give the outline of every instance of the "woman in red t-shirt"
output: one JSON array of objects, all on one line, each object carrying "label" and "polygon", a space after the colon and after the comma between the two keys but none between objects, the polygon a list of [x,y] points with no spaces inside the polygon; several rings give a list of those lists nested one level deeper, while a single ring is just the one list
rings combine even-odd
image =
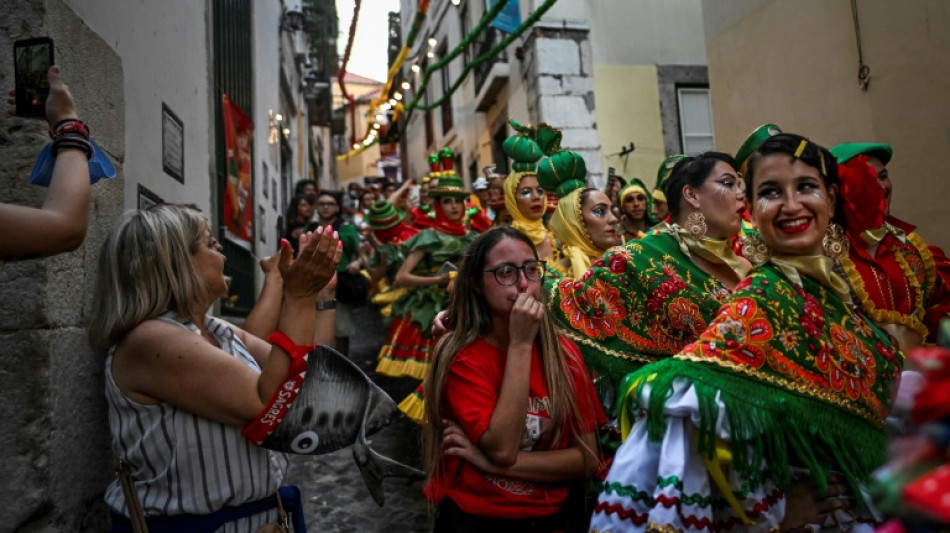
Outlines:
[{"label": "woman in red t-shirt", "polygon": [[437,506],[435,532],[482,531],[566,531],[587,528],[585,513],[574,514],[566,504],[570,483],[593,475],[600,464],[594,431],[605,418],[579,352],[570,341],[557,335],[542,298],[543,265],[531,240],[513,227],[499,227],[489,230],[470,245],[457,278],[446,320],[454,327],[437,345],[425,384],[426,415],[429,422],[424,431],[426,468],[430,478],[423,492]]}]

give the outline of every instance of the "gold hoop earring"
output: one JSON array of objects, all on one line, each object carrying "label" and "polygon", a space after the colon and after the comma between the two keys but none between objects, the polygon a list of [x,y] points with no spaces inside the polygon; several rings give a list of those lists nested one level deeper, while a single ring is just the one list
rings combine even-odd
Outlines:
[{"label": "gold hoop earring", "polygon": [[771,258],[772,252],[761,236],[761,234],[757,232],[745,233],[739,238],[742,245],[741,250],[741,255],[755,265],[760,266],[764,264]]},{"label": "gold hoop earring", "polygon": [[707,231],[707,226],[705,217],[702,212],[697,211],[689,214],[685,223],[685,228],[693,239],[700,239],[704,237]]},{"label": "gold hoop earring", "polygon": [[825,255],[834,259],[839,259],[848,254],[849,248],[849,244],[844,229],[838,224],[833,222],[828,225],[825,234],[822,240],[822,246]]}]

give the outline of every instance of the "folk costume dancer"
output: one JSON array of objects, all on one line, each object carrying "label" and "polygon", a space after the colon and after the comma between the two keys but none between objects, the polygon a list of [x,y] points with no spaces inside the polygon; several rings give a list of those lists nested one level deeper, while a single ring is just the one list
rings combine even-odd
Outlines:
[{"label": "folk costume dancer", "polygon": [[421,381],[425,377],[432,341],[431,335],[432,323],[436,313],[445,308],[449,298],[448,286],[454,274],[453,270],[444,268],[447,262],[457,268],[468,246],[478,236],[463,225],[464,200],[470,193],[464,189],[461,179],[450,169],[442,172],[427,194],[434,200],[433,209],[435,217],[432,227],[424,229],[403,244],[402,251],[405,259],[395,276],[396,285],[408,288],[408,293],[393,303],[393,319],[386,342],[380,350],[377,372],[393,377],[407,376]]},{"label": "folk costume dancer", "polygon": [[[745,203],[732,156],[716,152],[708,152],[697,156],[684,158],[674,166],[665,191],[671,211],[673,224],[661,223],[643,238],[609,250],[603,257],[594,261],[589,272],[579,277],[559,280],[546,286],[552,313],[564,335],[575,341],[581,350],[597,386],[600,398],[611,417],[622,378],[647,363],[670,357],[695,340],[713,319],[716,312],[752,265],[737,256],[728,245],[729,239],[739,231],[741,221],[739,212]],[[607,453],[619,445],[619,431],[614,424],[602,444]]]},{"label": "folk costume dancer", "polygon": [[886,334],[852,304],[847,284],[833,272],[834,259],[821,253],[842,254],[842,244],[831,227],[836,205],[837,172],[831,153],[800,136],[782,133],[765,140],[749,159],[747,182],[753,219],[772,255],[739,285],[698,339],[672,357],[646,366],[625,379],[621,392],[621,423],[626,437],[616,456],[594,512],[591,531],[760,531],[852,527],[852,531],[868,529],[839,508],[852,504],[846,493],[858,494],[858,487],[884,458],[886,442],[884,422],[904,359]]},{"label": "folk costume dancer", "polygon": [[940,320],[950,312],[950,291],[944,278],[936,269],[932,249],[916,231],[914,226],[888,214],[890,185],[886,167],[893,153],[889,145],[881,143],[845,143],[834,147],[831,153],[837,157],[842,180],[842,207],[847,220],[847,236],[850,246],[848,253],[841,261],[844,273],[853,290],[856,300],[875,322],[899,340],[901,349],[905,351],[920,345],[935,343]]}]

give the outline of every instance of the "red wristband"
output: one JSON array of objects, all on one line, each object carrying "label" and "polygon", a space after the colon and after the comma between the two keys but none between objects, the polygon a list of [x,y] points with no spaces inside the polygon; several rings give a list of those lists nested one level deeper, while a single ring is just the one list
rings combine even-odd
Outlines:
[{"label": "red wristband", "polygon": [[316,344],[308,346],[295,344],[286,334],[281,331],[277,330],[267,337],[267,341],[280,348],[287,353],[291,360],[291,364],[292,368],[297,365],[299,361],[316,348]]},{"label": "red wristband", "polygon": [[69,133],[74,133],[79,135],[87,141],[89,141],[90,137],[89,128],[81,121],[77,119],[66,119],[58,122],[49,132],[50,137],[54,140],[63,135]]}]

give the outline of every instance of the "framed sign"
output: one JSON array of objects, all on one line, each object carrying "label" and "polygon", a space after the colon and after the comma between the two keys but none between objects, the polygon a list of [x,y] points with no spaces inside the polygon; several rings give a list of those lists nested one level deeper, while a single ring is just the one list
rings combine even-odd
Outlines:
[{"label": "framed sign", "polygon": [[266,211],[264,206],[259,206],[259,226],[258,224],[259,232],[259,238],[261,243],[266,243],[266,230],[267,226],[266,221]]},{"label": "framed sign", "polygon": [[139,184],[137,190],[138,194],[137,207],[139,209],[146,209],[154,205],[164,203],[163,199],[148,189]]},{"label": "framed sign", "polygon": [[269,174],[268,169],[266,162],[262,162],[262,179],[263,185],[262,190],[263,196],[266,200],[269,196],[269,192],[268,179]]},{"label": "framed sign", "polygon": [[184,184],[184,146],[183,123],[173,111],[163,102],[162,107],[162,162],[163,170],[178,181]]}]

